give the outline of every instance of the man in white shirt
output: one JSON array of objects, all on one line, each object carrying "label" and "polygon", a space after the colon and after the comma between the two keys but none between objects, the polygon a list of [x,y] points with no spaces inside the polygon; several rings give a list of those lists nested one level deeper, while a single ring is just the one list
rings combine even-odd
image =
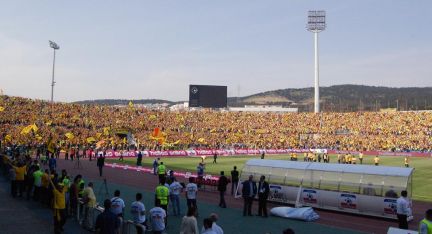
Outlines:
[{"label": "man in white shirt", "polygon": [[[137,193],[136,196],[136,201],[134,201],[131,205],[131,211],[130,211],[132,215],[134,223],[144,225],[146,228],[147,226],[145,212],[145,207],[143,203],[141,202],[142,198],[142,194],[141,193]],[[141,227],[137,226],[136,225],[137,233],[138,234],[142,234],[145,232],[144,231]]]},{"label": "man in white shirt", "polygon": [[111,206],[110,211],[115,214],[115,215],[119,217],[123,217],[124,207],[125,209],[125,204],[123,200],[123,199],[120,198],[120,192],[121,191],[117,190],[114,192],[114,196],[111,200]]},{"label": "man in white shirt", "polygon": [[[218,225],[217,226],[216,222],[218,219],[218,215],[215,213],[211,213],[209,217],[209,220],[210,218],[212,220],[212,224],[211,229],[215,234],[222,234],[224,233],[222,228]],[[203,225],[202,232],[203,233],[205,232],[205,228]]]},{"label": "man in white shirt", "polygon": [[181,185],[176,179],[174,176],[172,183],[169,186],[170,199],[172,207],[173,207],[173,214],[174,216],[178,216],[180,215],[180,211],[179,196],[181,192],[183,187]]},{"label": "man in white shirt", "polygon": [[160,203],[159,200],[156,200],[156,207],[153,208],[149,211],[151,220],[152,228],[154,234],[162,234],[162,233],[165,229],[165,222],[166,214],[165,210],[160,207]]},{"label": "man in white shirt", "polygon": [[189,179],[189,182],[186,187],[186,193],[187,203],[188,209],[192,207],[198,208],[197,207],[196,198],[198,190],[197,184],[193,183],[193,179],[191,176]]},{"label": "man in white shirt", "polygon": [[408,224],[407,220],[408,214],[408,204],[409,206],[407,199],[407,190],[406,192],[405,190],[401,192],[401,198],[400,196],[397,200],[397,215],[399,226],[400,229],[404,229],[407,230],[408,228]]}]

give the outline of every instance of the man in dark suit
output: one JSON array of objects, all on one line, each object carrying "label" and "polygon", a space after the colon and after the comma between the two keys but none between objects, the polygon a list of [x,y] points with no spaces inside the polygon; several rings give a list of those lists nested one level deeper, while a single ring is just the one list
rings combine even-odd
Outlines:
[{"label": "man in dark suit", "polygon": [[265,177],[263,174],[260,178],[258,189],[258,199],[259,203],[258,210],[258,216],[268,217],[267,212],[267,199],[270,191],[269,184],[265,181]]},{"label": "man in dark suit", "polygon": [[101,153],[100,151],[99,156],[97,159],[97,167],[99,168],[99,172],[100,176],[102,176],[104,164],[105,158],[102,152]]},{"label": "man in dark suit", "polygon": [[228,181],[227,177],[224,175],[224,171],[221,171],[220,176],[218,182],[218,190],[220,194],[220,199],[219,206],[223,208],[226,208],[226,205],[225,198],[224,198],[227,187]]},{"label": "man in dark suit", "polygon": [[239,180],[239,171],[238,173],[237,168],[235,165],[234,168],[231,172],[231,184],[232,182],[231,189],[231,195],[234,195],[234,190],[237,194],[237,188]]},{"label": "man in dark suit", "polygon": [[246,216],[246,211],[247,213],[247,215],[252,216],[251,209],[252,211],[252,205],[255,195],[256,197],[257,192],[257,188],[256,184],[253,180],[253,175],[250,175],[248,180],[243,182],[242,185],[243,185],[242,190],[242,196],[244,200],[244,203],[243,216]]}]

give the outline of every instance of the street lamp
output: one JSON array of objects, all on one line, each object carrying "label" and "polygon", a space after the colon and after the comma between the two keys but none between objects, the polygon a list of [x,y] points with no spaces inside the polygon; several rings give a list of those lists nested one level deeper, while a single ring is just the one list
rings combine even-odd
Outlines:
[{"label": "street lamp", "polygon": [[314,110],[315,114],[320,112],[319,96],[319,77],[318,44],[318,33],[324,31],[326,27],[325,18],[326,14],[325,11],[319,10],[321,11],[309,11],[308,14],[308,22],[307,27],[308,31],[312,32],[314,33],[314,37],[315,59],[315,79],[314,86],[315,84],[314,93]]},{"label": "street lamp", "polygon": [[52,75],[51,92],[51,103],[53,103],[54,88],[55,82],[54,78],[55,66],[55,60],[56,50],[58,50],[60,48],[55,42],[51,41],[49,41],[49,44],[51,48],[53,48],[54,53],[53,60],[53,68]]}]

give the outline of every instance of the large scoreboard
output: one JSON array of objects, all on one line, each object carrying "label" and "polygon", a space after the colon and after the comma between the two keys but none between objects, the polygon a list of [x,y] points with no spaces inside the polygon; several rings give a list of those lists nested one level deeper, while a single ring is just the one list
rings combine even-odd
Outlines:
[{"label": "large scoreboard", "polygon": [[227,108],[227,86],[222,86],[200,85],[189,85],[189,107],[193,107],[216,108]]}]

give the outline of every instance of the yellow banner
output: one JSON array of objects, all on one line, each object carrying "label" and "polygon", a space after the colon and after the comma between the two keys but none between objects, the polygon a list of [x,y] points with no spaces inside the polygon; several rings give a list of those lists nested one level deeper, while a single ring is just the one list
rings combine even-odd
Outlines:
[{"label": "yellow banner", "polygon": [[95,141],[97,140],[93,137],[89,137],[85,140],[89,143],[97,142]]},{"label": "yellow banner", "polygon": [[71,140],[72,139],[74,138],[74,134],[70,132],[69,132],[65,134],[66,137]]}]

